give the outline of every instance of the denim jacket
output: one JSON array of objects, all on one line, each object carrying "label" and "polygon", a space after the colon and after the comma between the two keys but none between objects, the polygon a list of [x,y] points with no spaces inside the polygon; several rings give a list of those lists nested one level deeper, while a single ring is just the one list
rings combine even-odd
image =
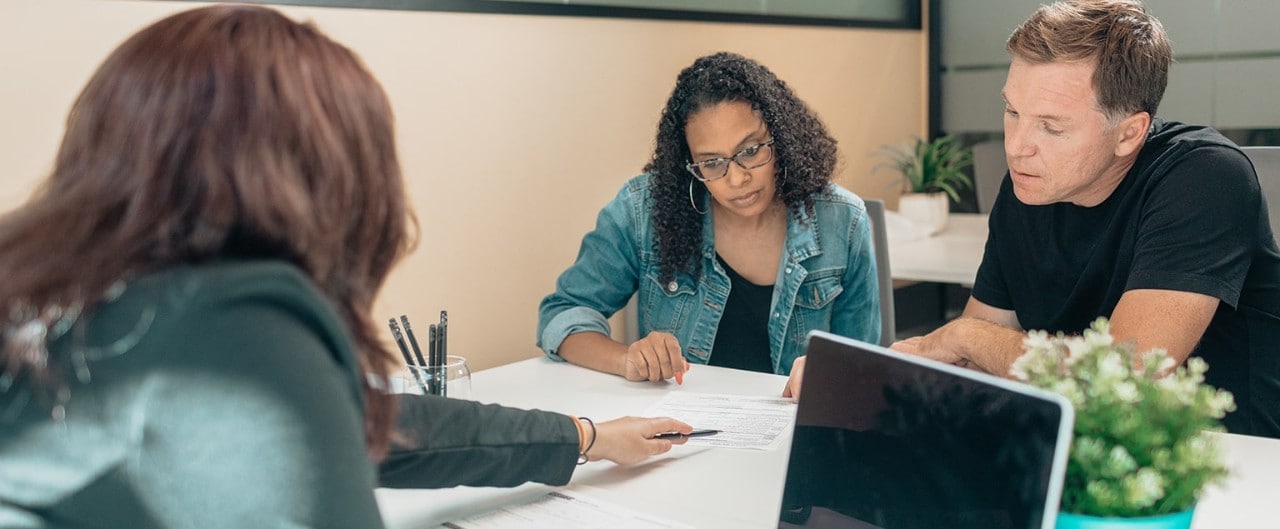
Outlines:
[{"label": "denim jacket", "polygon": [[[556,291],[542,300],[539,308],[538,345],[551,359],[562,360],[555,351],[569,334],[588,331],[610,334],[607,318],[625,306],[633,294],[638,294],[639,337],[656,330],[673,334],[679,342],[688,362],[707,364],[730,288],[730,279],[716,260],[711,215],[704,215],[701,273],[678,272],[674,281],[660,282],[660,263],[652,227],[651,176],[643,175],[630,180],[598,215],[596,228],[584,237],[576,262],[557,279]],[[774,288],[768,332],[773,370],[779,374],[789,374],[793,359],[804,354],[807,332],[817,329],[873,343],[879,341],[880,321],[877,274],[867,215],[861,198],[831,183],[816,197],[814,218],[802,213],[803,222],[789,214],[785,245]]]}]

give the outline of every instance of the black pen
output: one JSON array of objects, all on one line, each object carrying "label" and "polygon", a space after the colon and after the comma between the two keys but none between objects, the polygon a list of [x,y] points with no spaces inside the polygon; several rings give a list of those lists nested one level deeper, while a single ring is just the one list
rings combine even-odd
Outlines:
[{"label": "black pen", "polygon": [[684,434],[677,432],[668,432],[659,434],[654,437],[656,439],[678,439],[684,437],[698,437],[715,435],[722,432],[721,430],[707,429],[702,430],[694,430],[688,434]]},{"label": "black pen", "polygon": [[438,354],[439,347],[438,338],[438,327],[434,324],[428,325],[428,342],[427,363],[429,366],[429,375],[428,382],[431,389],[431,394],[438,395],[442,393],[440,388],[441,370]]},{"label": "black pen", "polygon": [[389,322],[389,326],[395,340],[406,362],[406,366],[424,393],[426,393],[427,389],[423,379],[418,370],[417,365],[411,355],[395,319],[391,318]]},{"label": "black pen", "polygon": [[440,313],[440,322],[438,328],[439,351],[441,364],[447,364],[448,362],[447,332],[448,324],[448,318],[447,311],[443,310]]},{"label": "black pen", "polygon": [[405,334],[407,335],[413,352],[417,359],[419,365],[427,365],[414,333],[411,328],[409,321],[406,315],[402,315],[400,318],[403,325]]},{"label": "black pen", "polygon": [[438,362],[441,367],[441,372],[440,395],[447,396],[447,384],[448,374],[445,366],[449,363],[447,341],[447,330],[448,322],[447,311],[443,310],[440,313],[440,322],[437,329],[437,344]]}]

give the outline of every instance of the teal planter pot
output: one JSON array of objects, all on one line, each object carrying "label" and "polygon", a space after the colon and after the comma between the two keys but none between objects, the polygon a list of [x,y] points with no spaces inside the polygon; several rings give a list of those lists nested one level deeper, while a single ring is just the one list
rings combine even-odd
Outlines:
[{"label": "teal planter pot", "polygon": [[1190,529],[1194,508],[1179,513],[1158,516],[1126,518],[1114,517],[1102,517],[1065,513],[1058,513],[1055,529]]}]

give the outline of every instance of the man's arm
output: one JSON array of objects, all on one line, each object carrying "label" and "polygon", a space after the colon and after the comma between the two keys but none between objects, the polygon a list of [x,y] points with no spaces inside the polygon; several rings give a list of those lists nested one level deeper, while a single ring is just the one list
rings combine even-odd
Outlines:
[{"label": "man's arm", "polygon": [[[1151,289],[1130,290],[1122,296],[1110,318],[1112,334],[1118,342],[1130,341],[1135,343],[1139,352],[1157,347],[1165,349],[1178,366],[1187,359],[1208,326],[1219,303],[1217,298],[1197,293]],[[927,335],[895,343],[892,349],[953,364],[968,364],[990,373],[1006,377],[1013,361],[1025,351],[1022,342],[1025,335],[1012,311],[994,308],[971,297],[962,316]]]},{"label": "man's arm", "polygon": [[1151,289],[1136,289],[1125,292],[1121,297],[1110,319],[1111,332],[1117,342],[1130,341],[1136,344],[1136,351],[1143,352],[1153,348],[1164,348],[1177,365],[1181,365],[1191,354],[1213,318],[1220,300],[1208,295],[1182,291]]},{"label": "man's arm", "polygon": [[970,297],[962,316],[926,335],[894,343],[890,348],[903,352],[952,364],[965,365],[1002,376],[1006,375],[1012,362],[1023,353],[1023,333],[1013,311],[996,308]]}]

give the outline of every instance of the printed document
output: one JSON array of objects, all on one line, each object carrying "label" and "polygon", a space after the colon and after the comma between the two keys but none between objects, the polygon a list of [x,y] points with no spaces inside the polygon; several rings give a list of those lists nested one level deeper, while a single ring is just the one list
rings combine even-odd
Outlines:
[{"label": "printed document", "polygon": [[687,423],[697,429],[714,429],[722,431],[716,435],[688,438],[684,446],[705,446],[709,447],[771,450],[780,446],[782,435],[791,430],[797,407],[789,398],[777,397],[758,397],[723,394],[698,393],[674,391],[668,393],[657,403],[645,412],[645,416],[668,416]]}]

